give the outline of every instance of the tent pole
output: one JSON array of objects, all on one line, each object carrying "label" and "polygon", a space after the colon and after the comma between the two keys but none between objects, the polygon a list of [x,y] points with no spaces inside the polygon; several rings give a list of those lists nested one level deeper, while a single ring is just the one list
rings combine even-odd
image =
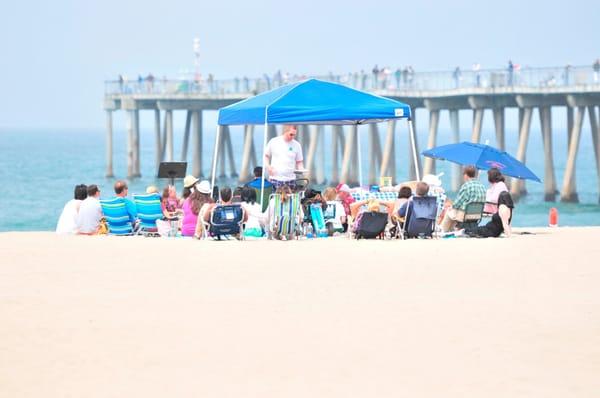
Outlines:
[{"label": "tent pole", "polygon": [[268,124],[265,117],[264,129],[263,140],[262,163],[261,185],[260,196],[260,201],[261,211],[262,211],[264,203],[264,192],[265,172],[266,174],[265,165],[265,154],[267,145],[268,131]]},{"label": "tent pole", "polygon": [[420,173],[418,165],[418,156],[416,150],[416,143],[414,130],[411,117],[407,121],[408,126],[412,151],[414,166],[415,170],[415,174],[417,181],[420,181]]},{"label": "tent pole", "polygon": [[218,149],[220,141],[220,137],[223,127],[222,125],[218,125],[215,140],[215,146],[214,148],[213,159],[211,177],[211,189],[215,188],[214,187],[216,174],[217,161],[218,153]]},{"label": "tent pole", "polygon": [[358,124],[357,124],[353,127],[357,130],[355,130],[354,134],[356,134],[357,145],[357,149],[358,171],[358,177],[359,187],[363,188],[362,187],[363,178],[362,177],[362,164],[361,147],[361,143],[360,136],[358,132]]}]

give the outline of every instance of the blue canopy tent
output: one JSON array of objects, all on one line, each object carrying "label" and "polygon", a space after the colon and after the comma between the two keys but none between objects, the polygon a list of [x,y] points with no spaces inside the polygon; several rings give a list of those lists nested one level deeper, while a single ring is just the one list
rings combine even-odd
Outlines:
[{"label": "blue canopy tent", "polygon": [[[222,126],[229,125],[264,125],[263,154],[263,166],[264,164],[264,151],[267,145],[267,126],[271,124],[308,124],[351,125],[375,123],[392,119],[407,119],[412,146],[413,159],[418,178],[417,156],[414,132],[411,119],[411,110],[409,106],[401,102],[353,89],[344,85],[313,79],[283,86],[225,107],[219,110],[218,125],[212,168],[212,185],[214,185],[218,152],[218,147]],[[362,183],[362,174],[359,167],[359,183]],[[358,140],[358,151],[360,164],[360,140]]]}]

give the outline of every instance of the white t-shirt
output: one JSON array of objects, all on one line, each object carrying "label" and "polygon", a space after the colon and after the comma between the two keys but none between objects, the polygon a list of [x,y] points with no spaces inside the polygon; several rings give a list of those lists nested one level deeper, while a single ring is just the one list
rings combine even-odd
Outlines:
[{"label": "white t-shirt", "polygon": [[80,205],[83,201],[76,199],[72,199],[66,203],[60,216],[57,225],[56,229],[56,233],[63,234],[77,234],[77,219]]},{"label": "white t-shirt", "polygon": [[285,141],[284,136],[279,136],[270,140],[266,148],[266,153],[270,158],[270,163],[274,171],[274,175],[270,175],[269,178],[281,181],[290,181],[295,179],[294,171],[296,168],[296,163],[304,160],[303,159],[302,148],[299,142],[295,140],[289,142]]},{"label": "white t-shirt", "polygon": [[77,228],[80,233],[95,233],[98,229],[100,220],[103,214],[101,208],[100,202],[96,197],[88,196],[85,200],[81,202],[77,219]]}]

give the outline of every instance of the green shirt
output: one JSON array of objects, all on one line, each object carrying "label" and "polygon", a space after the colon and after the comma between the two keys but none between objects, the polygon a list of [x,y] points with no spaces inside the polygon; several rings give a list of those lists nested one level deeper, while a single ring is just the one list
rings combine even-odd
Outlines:
[{"label": "green shirt", "polygon": [[486,190],[483,184],[477,179],[471,179],[462,185],[452,206],[454,209],[465,210],[466,206],[470,203],[476,202],[480,202],[485,203],[486,194]]}]

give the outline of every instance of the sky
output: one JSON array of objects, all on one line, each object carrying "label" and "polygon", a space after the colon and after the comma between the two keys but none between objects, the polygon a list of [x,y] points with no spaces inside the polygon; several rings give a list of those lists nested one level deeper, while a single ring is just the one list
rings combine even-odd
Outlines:
[{"label": "sky", "polygon": [[362,69],[369,70],[376,64],[393,67],[412,65],[416,71],[448,70],[458,66],[468,69],[476,61],[484,68],[504,67],[509,59],[524,66],[590,65],[600,54],[597,23],[600,19],[600,4],[596,1],[504,1],[500,2],[464,1],[353,1],[349,0],[261,1],[193,1],[185,0],[153,1],[149,0],[31,1],[23,0],[3,3],[0,30],[0,88],[0,128],[52,128],[97,129],[104,127],[105,117],[102,110],[103,82],[123,74],[131,77],[152,73],[157,76],[176,76],[181,70],[193,68],[192,40],[197,36],[201,43],[201,67],[203,74],[213,73],[218,79],[246,75],[251,77],[278,70],[301,74],[345,73]]}]

